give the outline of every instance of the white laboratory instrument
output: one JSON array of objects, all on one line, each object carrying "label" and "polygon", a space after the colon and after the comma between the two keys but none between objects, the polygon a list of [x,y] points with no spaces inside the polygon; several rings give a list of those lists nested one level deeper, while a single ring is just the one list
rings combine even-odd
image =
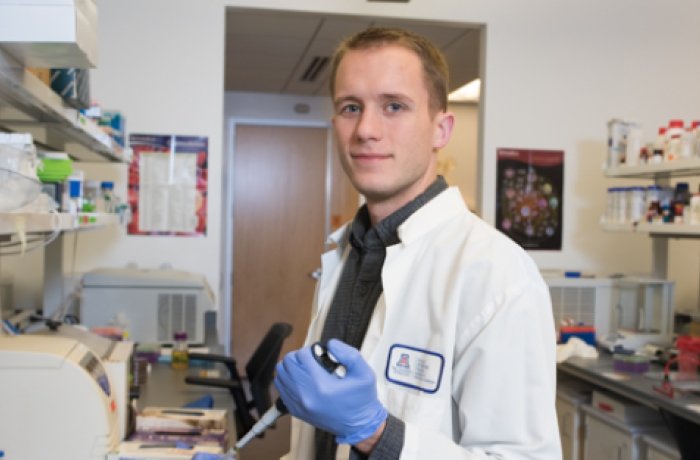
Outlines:
[{"label": "white laboratory instrument", "polygon": [[120,325],[128,330],[130,340],[145,343],[171,343],[175,332],[186,331],[189,343],[202,344],[205,340],[204,313],[214,309],[214,296],[206,280],[203,276],[179,270],[167,269],[104,268],[91,271],[84,275],[80,313],[81,322],[89,327]]},{"label": "white laboratory instrument", "polygon": [[0,337],[0,424],[0,449],[8,459],[37,459],[70,460],[85,459],[104,460],[108,453],[118,446],[118,433],[116,404],[106,371],[101,361],[93,351],[78,341],[70,338],[35,335]]},{"label": "white laboratory instrument", "polygon": [[61,324],[55,330],[47,329],[37,331],[31,334],[37,334],[69,338],[80,342],[94,352],[102,362],[108,375],[113,397],[117,405],[118,430],[118,436],[120,440],[125,438],[131,419],[129,412],[130,404],[129,394],[130,378],[132,371],[132,357],[134,350],[134,342],[128,341],[114,341],[90,332],[79,326]]}]

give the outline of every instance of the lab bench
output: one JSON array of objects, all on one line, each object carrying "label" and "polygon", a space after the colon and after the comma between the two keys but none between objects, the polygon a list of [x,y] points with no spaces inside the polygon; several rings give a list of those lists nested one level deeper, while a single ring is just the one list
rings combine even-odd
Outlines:
[{"label": "lab bench", "polygon": [[574,357],[558,364],[558,380],[563,381],[570,380],[587,382],[595,389],[601,389],[625,399],[648,407],[659,412],[668,428],[673,434],[683,459],[700,459],[700,380],[696,390],[675,390],[673,398],[655,389],[661,387],[664,368],[654,363],[647,374],[631,374],[615,372],[612,355],[602,354],[596,359]]}]

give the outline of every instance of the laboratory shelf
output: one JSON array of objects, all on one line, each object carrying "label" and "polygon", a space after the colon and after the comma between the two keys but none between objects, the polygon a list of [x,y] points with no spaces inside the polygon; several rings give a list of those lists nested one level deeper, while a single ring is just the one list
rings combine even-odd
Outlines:
[{"label": "laboratory shelf", "polygon": [[681,237],[688,238],[700,238],[700,225],[696,224],[659,224],[639,223],[637,226],[637,231],[649,233],[652,236]]},{"label": "laboratory shelf", "polygon": [[618,232],[630,232],[649,235],[653,237],[686,238],[700,238],[700,224],[677,224],[649,223],[641,222],[636,224],[630,223],[619,223],[601,222],[601,226],[605,231]]},{"label": "laboratory shelf", "polygon": [[119,214],[92,213],[80,213],[76,215],[67,213],[0,213],[0,235],[10,235],[15,234],[21,229],[28,233],[49,233],[58,230],[63,232],[70,231],[80,231],[101,228],[119,223]]},{"label": "laboratory shelf", "polygon": [[124,162],[123,153],[107,134],[103,132],[93,121],[82,116],[77,110],[66,106],[60,96],[33,74],[29,72],[5,50],[0,45],[0,127],[11,131],[31,133],[38,142],[58,151],[66,151],[70,156],[79,161]]},{"label": "laboratory shelf", "polygon": [[618,167],[608,168],[604,170],[606,176],[612,178],[651,178],[694,176],[700,174],[700,158],[690,158],[686,159],[680,159],[670,162],[655,164],[647,164],[632,166],[623,165]]}]

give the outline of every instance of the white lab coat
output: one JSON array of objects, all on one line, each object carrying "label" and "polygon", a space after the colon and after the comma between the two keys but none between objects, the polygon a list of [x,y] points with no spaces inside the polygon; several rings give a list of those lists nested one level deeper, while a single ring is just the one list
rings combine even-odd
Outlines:
[{"label": "white lab coat", "polygon": [[[533,261],[519,246],[468,211],[457,188],[448,188],[411,216],[397,229],[401,242],[388,248],[382,272],[383,293],[378,302],[360,352],[376,373],[379,399],[390,413],[405,422],[405,438],[401,459],[561,459],[561,451],[555,407],[555,333],[549,293]],[[391,347],[397,344],[422,350],[423,356],[442,356],[444,360],[439,387],[430,382],[424,390],[398,384],[390,375],[388,359]],[[331,237],[339,246],[322,256],[322,275],[316,290],[312,320],[306,340],[307,344],[319,339],[348,251],[345,226]],[[292,425],[291,451],[284,459],[313,460],[314,428],[294,418]],[[347,458],[349,449],[342,445],[337,458]],[[435,377],[437,366],[426,371]]]}]

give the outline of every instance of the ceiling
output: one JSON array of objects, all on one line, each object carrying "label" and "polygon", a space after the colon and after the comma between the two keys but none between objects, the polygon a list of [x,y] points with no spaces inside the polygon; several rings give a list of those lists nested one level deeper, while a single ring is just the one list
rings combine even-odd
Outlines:
[{"label": "ceiling", "polygon": [[327,95],[330,58],[340,40],[370,26],[396,26],[409,29],[426,37],[441,48],[447,59],[450,67],[450,91],[479,77],[479,27],[460,24],[447,24],[428,22],[329,15],[229,8],[226,15],[225,91],[235,91],[303,95]]}]

